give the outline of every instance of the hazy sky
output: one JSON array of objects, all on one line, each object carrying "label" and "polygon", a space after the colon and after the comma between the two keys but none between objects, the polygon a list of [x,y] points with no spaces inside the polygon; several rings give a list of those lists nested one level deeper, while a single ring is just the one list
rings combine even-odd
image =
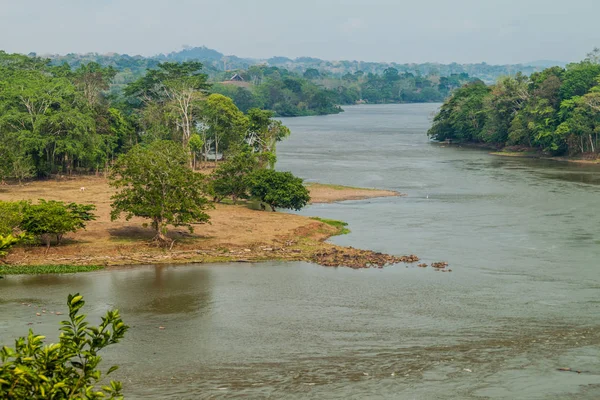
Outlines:
[{"label": "hazy sky", "polygon": [[575,61],[582,59],[593,47],[600,46],[600,0],[308,0],[27,0],[0,0],[0,49],[10,52],[28,53],[111,52],[150,55],[178,50],[184,45],[210,47],[225,53],[246,57],[267,58],[273,56],[310,56],[333,60],[345,59],[371,61],[422,62],[429,61],[460,62],[516,63],[544,59]]}]

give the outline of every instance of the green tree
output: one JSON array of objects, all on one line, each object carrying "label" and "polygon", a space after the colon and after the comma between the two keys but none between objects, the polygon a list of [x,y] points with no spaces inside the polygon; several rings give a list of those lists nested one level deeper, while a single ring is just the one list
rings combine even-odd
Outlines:
[{"label": "green tree", "polygon": [[96,216],[91,212],[96,209],[94,205],[86,205],[74,203],[66,204],[64,202],[52,200],[48,201],[40,199],[38,204],[34,204],[26,203],[23,208],[23,216],[19,227],[28,234],[38,237],[45,243],[47,247],[50,247],[52,237],[56,238],[57,244],[60,244],[65,233],[70,232],[75,232],[80,229],[85,229],[87,222],[95,220]]},{"label": "green tree", "polygon": [[212,179],[210,185],[213,193],[217,202],[226,197],[231,197],[235,204],[238,199],[247,198],[249,187],[249,183],[247,177],[260,166],[257,157],[249,148],[245,151],[241,151],[231,158],[220,164],[211,176]]},{"label": "green tree", "polygon": [[203,139],[206,151],[205,156],[207,159],[208,146],[214,145],[215,157],[215,163],[216,165],[220,150],[223,154],[231,146],[239,145],[243,141],[248,122],[246,117],[235,105],[231,99],[219,94],[211,94],[206,100],[202,108],[202,117],[205,128],[203,132],[205,136]]},{"label": "green tree", "polygon": [[321,75],[317,69],[313,68],[309,68],[304,72],[303,76],[306,80],[307,79],[311,80],[318,79],[322,76]]},{"label": "green tree", "polygon": [[202,151],[204,147],[204,143],[200,135],[196,133],[194,133],[190,138],[189,144],[192,156],[192,165],[194,170],[196,167],[196,163],[197,155],[202,152]]},{"label": "green tree", "polygon": [[[51,399],[122,399],[122,384],[116,380],[103,385],[103,373],[99,368],[102,358],[99,354],[102,349],[117,343],[122,339],[129,328],[122,320],[118,310],[108,311],[99,326],[91,326],[86,320],[86,315],[79,313],[85,303],[82,296],[78,294],[68,296],[69,319],[61,322],[59,342],[55,344],[44,345],[44,336],[34,334],[30,329],[28,336],[16,339],[14,348],[4,346],[0,351],[0,398],[20,400]],[[107,376],[116,370],[118,366],[112,366],[104,375]],[[102,385],[99,389],[96,385]]]},{"label": "green tree", "polygon": [[434,140],[442,141],[448,139],[468,142],[471,141],[481,141],[480,136],[486,120],[486,115],[483,109],[485,97],[489,96],[490,90],[483,82],[477,81],[466,85],[456,91],[442,106],[438,114],[434,117],[433,124],[427,134]]},{"label": "green tree", "polygon": [[207,76],[201,72],[203,65],[199,62],[191,61],[180,63],[167,62],[159,64],[157,69],[149,70],[146,75],[126,87],[125,94],[139,99],[146,104],[152,102],[160,104],[160,109],[171,117],[180,135],[180,139],[184,148],[188,148],[189,139],[195,131],[195,127],[198,120],[198,109],[199,101],[203,99],[210,86],[207,82]]},{"label": "green tree", "polygon": [[269,169],[261,169],[256,171],[249,176],[249,183],[251,196],[270,206],[271,210],[275,211],[275,207],[299,210],[305,206],[310,200],[310,196],[308,191],[304,185],[302,179],[294,176],[291,172],[281,172]]},{"label": "green tree", "polygon": [[96,62],[91,62],[86,64],[82,64],[73,73],[73,80],[82,93],[88,106],[93,108],[97,106],[100,101],[102,101],[102,93],[108,90],[111,82],[117,73],[117,71],[111,66],[107,67],[103,67]]},{"label": "green tree", "polygon": [[209,216],[204,211],[207,207],[207,200],[203,197],[204,177],[188,168],[190,155],[179,145],[171,141],[156,141],[146,146],[138,145],[118,158],[109,176],[110,184],[118,190],[113,197],[111,219],[116,220],[123,212],[127,221],[134,216],[150,219],[152,228],[156,231],[155,240],[160,244],[171,243],[166,234],[168,225],[185,226],[193,233],[192,224],[208,222]]},{"label": "green tree", "polygon": [[75,86],[66,78],[58,78],[40,71],[22,70],[4,70],[5,79],[0,84],[0,132],[13,148],[13,165],[17,179],[29,174],[29,160],[34,160],[38,174],[46,174],[55,172],[60,168],[69,173],[79,161],[85,160],[93,146],[93,137],[95,133],[95,123],[93,111],[79,103]]},{"label": "green tree", "polygon": [[272,169],[275,163],[276,143],[290,135],[290,130],[285,126],[280,121],[273,119],[274,113],[267,110],[262,110],[254,108],[249,110],[247,116],[249,122],[246,137],[246,141],[259,155],[259,160],[262,167],[269,165]]}]

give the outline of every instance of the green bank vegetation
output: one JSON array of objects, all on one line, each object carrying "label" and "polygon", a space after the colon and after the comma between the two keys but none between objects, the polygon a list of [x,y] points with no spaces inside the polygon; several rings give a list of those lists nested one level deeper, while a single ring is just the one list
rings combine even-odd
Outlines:
[{"label": "green bank vegetation", "polygon": [[521,149],[538,151],[555,156],[575,156],[594,159],[600,154],[600,49],[596,49],[581,63],[569,64],[566,68],[552,67],[528,77],[520,74],[513,77],[501,77],[495,85],[487,86],[481,81],[470,83],[453,93],[440,109],[428,134],[432,139],[440,141],[448,140],[491,144],[507,148],[508,152]]},{"label": "green bank vegetation", "polygon": [[0,276],[5,275],[27,275],[50,274],[63,274],[85,272],[90,272],[100,270],[104,268],[103,266],[95,265],[36,265],[28,266],[6,265],[0,264]]},{"label": "green bank vegetation", "polygon": [[347,227],[348,223],[342,221],[317,217],[311,217],[311,219],[327,224],[334,227],[338,230],[336,234],[337,235],[343,235],[348,234],[351,232]]}]

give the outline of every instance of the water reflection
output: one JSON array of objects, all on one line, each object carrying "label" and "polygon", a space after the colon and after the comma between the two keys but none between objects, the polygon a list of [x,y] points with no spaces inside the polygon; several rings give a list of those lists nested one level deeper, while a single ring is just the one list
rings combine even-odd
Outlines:
[{"label": "water reflection", "polygon": [[[118,274],[111,277],[111,292],[116,302],[125,311],[131,313],[174,314],[198,313],[205,312],[210,305],[211,297],[210,271],[202,268],[183,268],[175,266],[160,265],[146,268],[138,272],[131,274],[127,274],[127,280],[123,280]],[[134,285],[130,280],[134,280]]]}]

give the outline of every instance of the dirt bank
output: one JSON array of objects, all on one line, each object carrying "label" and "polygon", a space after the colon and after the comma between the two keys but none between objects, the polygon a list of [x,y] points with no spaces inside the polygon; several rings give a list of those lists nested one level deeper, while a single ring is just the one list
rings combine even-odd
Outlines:
[{"label": "dirt bank", "polygon": [[489,154],[505,157],[532,158],[547,160],[580,164],[589,165],[600,165],[600,159],[586,159],[582,158],[562,157],[551,157],[546,155],[534,153],[522,152],[506,152],[503,151],[499,152],[493,152]]},{"label": "dirt bank", "polygon": [[311,203],[330,203],[349,200],[361,200],[382,197],[387,197],[402,196],[402,194],[394,191],[374,189],[357,188],[337,185],[314,183],[307,183],[311,196]]},{"label": "dirt bank", "polygon": [[[98,219],[89,223],[87,229],[67,235],[64,245],[52,247],[48,252],[42,247],[18,247],[5,260],[11,265],[61,264],[86,265],[114,265],[234,261],[247,262],[270,260],[303,260],[329,265],[348,265],[356,268],[377,265],[385,265],[400,259],[377,253],[332,245],[324,242],[328,238],[338,233],[338,228],[306,217],[286,213],[257,211],[244,204],[236,205],[217,205],[209,212],[212,224],[196,225],[192,235],[185,228],[172,228],[169,236],[176,241],[171,250],[156,248],[148,242],[155,235],[150,229],[142,227],[145,220],[134,218],[129,221],[110,221],[110,200],[113,190],[103,178],[87,177],[59,181],[37,181],[21,186],[0,186],[0,199],[5,201],[45,199],[94,204],[97,208]],[[313,184],[309,186],[314,203],[399,195],[394,192]],[[328,254],[346,254],[340,258],[325,257]]]}]

